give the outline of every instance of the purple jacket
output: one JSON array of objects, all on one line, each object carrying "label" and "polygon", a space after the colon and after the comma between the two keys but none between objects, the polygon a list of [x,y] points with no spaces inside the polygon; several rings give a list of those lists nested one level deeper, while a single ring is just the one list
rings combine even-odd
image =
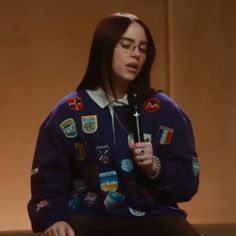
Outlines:
[{"label": "purple jacket", "polygon": [[187,116],[175,102],[162,92],[158,91],[154,93],[152,97],[144,101],[141,113],[141,121],[145,140],[152,143],[154,155],[160,158],[162,169],[158,178],[152,179],[134,164],[128,144],[133,138],[131,116],[126,97],[118,102],[113,101],[109,103],[103,91],[100,89],[96,91],[86,91],[72,92],[60,101],[41,125],[38,136],[32,167],[31,182],[32,197],[28,204],[28,210],[34,232],[43,231],[57,221],[65,221],[69,223],[74,214],[99,215],[106,215],[110,217],[120,217],[124,218],[173,216],[186,217],[186,213],[177,206],[178,202],[189,201],[197,191],[199,182],[198,164],[191,124]]}]

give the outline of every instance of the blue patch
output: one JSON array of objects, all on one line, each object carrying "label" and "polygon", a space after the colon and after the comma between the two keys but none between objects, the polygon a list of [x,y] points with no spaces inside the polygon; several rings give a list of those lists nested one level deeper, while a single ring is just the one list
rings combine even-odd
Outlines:
[{"label": "blue patch", "polygon": [[131,159],[123,159],[121,162],[121,169],[126,172],[129,172],[133,170],[133,161],[132,163]]},{"label": "blue patch", "polygon": [[199,165],[198,158],[194,157],[192,157],[192,162],[193,172],[194,176],[197,176],[199,173]]},{"label": "blue patch", "polygon": [[121,205],[125,198],[124,195],[121,194],[113,191],[110,191],[107,196],[105,200],[104,201],[104,205],[108,208],[112,208],[117,207]]},{"label": "blue patch", "polygon": [[68,204],[69,208],[73,210],[77,209],[80,204],[81,200],[81,196],[77,195],[74,195],[72,199],[69,200]]},{"label": "blue patch", "polygon": [[74,189],[79,193],[80,193],[84,192],[87,188],[87,186],[85,182],[81,179],[76,179],[74,182]]},{"label": "blue patch", "polygon": [[107,172],[104,172],[99,174],[100,180],[100,186],[102,190],[106,192],[111,191],[116,191],[118,187],[118,177],[116,171],[111,171]]}]

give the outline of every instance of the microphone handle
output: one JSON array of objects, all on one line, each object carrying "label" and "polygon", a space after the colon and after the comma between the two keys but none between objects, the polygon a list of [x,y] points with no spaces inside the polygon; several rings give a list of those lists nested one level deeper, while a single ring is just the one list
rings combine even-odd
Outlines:
[{"label": "microphone handle", "polygon": [[140,142],[144,141],[143,137],[142,128],[141,130],[140,114],[138,107],[139,106],[134,106],[134,113],[133,115],[135,120],[134,135],[134,141],[136,142]]}]

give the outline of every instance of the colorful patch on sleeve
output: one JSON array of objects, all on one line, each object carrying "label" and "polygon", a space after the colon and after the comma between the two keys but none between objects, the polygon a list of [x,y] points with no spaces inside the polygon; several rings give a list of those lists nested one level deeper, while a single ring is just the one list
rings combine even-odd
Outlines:
[{"label": "colorful patch on sleeve", "polygon": [[81,97],[72,97],[74,98],[69,98],[67,101],[68,106],[72,109],[75,110],[82,110],[84,108]]},{"label": "colorful patch on sleeve", "polygon": [[147,212],[136,210],[130,207],[128,207],[129,210],[132,215],[139,216],[144,216],[146,213]]},{"label": "colorful patch on sleeve", "polygon": [[130,133],[127,138],[128,138],[128,143],[129,145],[133,143],[134,143],[134,137],[133,133]]},{"label": "colorful patch on sleeve", "polygon": [[151,134],[144,133],[143,135],[144,137],[144,141],[150,143],[151,143],[152,138],[151,135]]},{"label": "colorful patch on sleeve", "polygon": [[122,159],[121,164],[121,169],[126,172],[129,172],[133,170],[133,163],[131,159]]},{"label": "colorful patch on sleeve", "polygon": [[78,208],[80,204],[81,200],[81,196],[77,194],[73,195],[72,199],[69,200],[68,205],[70,209],[74,210]]},{"label": "colorful patch on sleeve", "polygon": [[111,192],[108,192],[107,196],[104,201],[104,205],[109,209],[114,208],[120,206],[123,202],[125,198],[124,195],[121,194],[114,191],[109,191]]},{"label": "colorful patch on sleeve", "polygon": [[194,157],[192,157],[192,162],[193,172],[194,176],[197,176],[199,173],[199,165],[198,158]]},{"label": "colorful patch on sleeve", "polygon": [[69,119],[64,120],[60,125],[61,128],[66,137],[71,138],[73,138],[77,136],[78,134],[75,122],[73,118],[69,118]]},{"label": "colorful patch on sleeve", "polygon": [[144,103],[144,110],[147,112],[152,113],[157,112],[160,108],[160,101],[156,98],[151,98],[147,99]]},{"label": "colorful patch on sleeve", "polygon": [[[144,133],[143,136],[144,141],[150,143],[151,143],[151,137],[152,139],[151,134],[145,133]],[[128,136],[128,143],[129,145],[133,143],[134,143],[134,134],[132,133],[131,132]]]},{"label": "colorful patch on sleeve", "polygon": [[38,173],[39,169],[40,168],[35,167],[37,168],[32,169],[31,174],[32,176]]},{"label": "colorful patch on sleeve", "polygon": [[48,201],[46,200],[41,200],[40,202],[36,204],[36,209],[37,213],[41,208],[48,206]]},{"label": "colorful patch on sleeve", "polygon": [[86,159],[86,153],[84,145],[85,144],[81,142],[77,142],[76,144],[75,142],[75,148],[76,158],[80,161],[82,162],[83,161]]},{"label": "colorful patch on sleeve", "polygon": [[84,132],[85,133],[90,134],[96,132],[98,127],[97,120],[97,115],[91,115],[87,116],[82,116],[82,128]]},{"label": "colorful patch on sleeve", "polygon": [[99,174],[100,180],[100,185],[101,189],[105,192],[112,191],[116,191],[118,187],[118,177],[116,171],[111,171],[107,172],[104,172]]},{"label": "colorful patch on sleeve", "polygon": [[96,154],[100,163],[104,164],[108,164],[110,162],[111,158],[110,150],[108,145],[98,145],[100,146],[96,146]]},{"label": "colorful patch on sleeve", "polygon": [[73,185],[75,190],[79,193],[81,194],[82,193],[87,189],[87,186],[85,182],[81,179],[77,179],[74,181],[74,185]]},{"label": "colorful patch on sleeve", "polygon": [[159,135],[159,142],[161,145],[168,144],[170,143],[173,135],[174,129],[161,125],[159,128],[158,137]]},{"label": "colorful patch on sleeve", "polygon": [[98,194],[94,192],[87,192],[84,197],[83,201],[84,205],[88,207],[92,207],[95,203],[97,198],[98,198]]}]

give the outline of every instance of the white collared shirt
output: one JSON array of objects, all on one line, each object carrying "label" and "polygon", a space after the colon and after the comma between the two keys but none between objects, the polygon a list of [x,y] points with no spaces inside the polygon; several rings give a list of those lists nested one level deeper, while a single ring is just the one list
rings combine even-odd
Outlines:
[{"label": "white collared shirt", "polygon": [[100,87],[95,90],[86,90],[86,91],[90,97],[94,100],[94,102],[98,104],[101,108],[105,108],[105,107],[110,105],[113,106],[119,106],[128,105],[127,94],[125,94],[123,98],[117,99],[108,94],[106,95],[105,91]]}]

